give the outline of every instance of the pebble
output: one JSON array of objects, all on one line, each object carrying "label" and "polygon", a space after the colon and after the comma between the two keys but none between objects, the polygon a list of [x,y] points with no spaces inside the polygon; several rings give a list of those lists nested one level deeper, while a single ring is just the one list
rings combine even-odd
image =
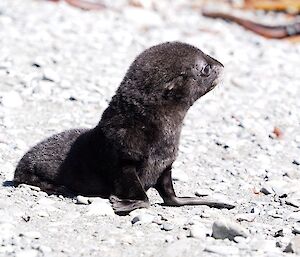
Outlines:
[{"label": "pebble", "polygon": [[44,75],[43,79],[46,80],[48,80],[54,82],[59,82],[60,78],[58,74],[53,70],[49,68],[45,68],[44,71]]},{"label": "pebble", "polygon": [[42,190],[39,188],[40,187],[25,184],[22,184],[18,185],[18,187],[28,189],[39,192],[40,191]]},{"label": "pebble", "polygon": [[297,208],[300,208],[300,199],[292,198],[288,198],[285,200],[286,204],[293,206]]},{"label": "pebble", "polygon": [[274,240],[267,240],[263,238],[257,237],[250,241],[249,245],[251,250],[266,252],[278,252],[278,250],[276,247],[276,241]]},{"label": "pebble", "polygon": [[39,247],[38,245],[38,250],[44,253],[45,254],[50,253],[52,250],[52,248],[47,246],[41,245]]},{"label": "pebble", "polygon": [[235,216],[236,220],[240,222],[240,221],[244,221],[253,222],[257,216],[255,213],[246,213],[242,214],[238,214]]},{"label": "pebble", "polygon": [[134,217],[131,222],[132,224],[139,223],[144,223],[142,224],[148,223],[148,224],[153,222],[155,217],[153,215],[146,213],[142,213],[144,214],[140,214]]},{"label": "pebble", "polygon": [[174,229],[174,225],[171,223],[169,223],[165,222],[164,224],[163,222],[161,229],[165,231],[170,231]]},{"label": "pebble", "polygon": [[276,209],[273,209],[269,211],[266,213],[270,216],[274,218],[278,218],[279,219],[283,217],[282,212],[281,211]]},{"label": "pebble", "polygon": [[207,252],[211,253],[215,253],[223,256],[224,255],[238,255],[239,253],[239,249],[237,247],[233,246],[213,245],[208,245],[210,246],[205,246],[205,247],[204,251]]},{"label": "pebble", "polygon": [[87,210],[88,210],[86,214],[89,216],[93,215],[106,216],[113,216],[114,214],[114,212],[108,200],[99,198],[99,199],[93,201],[87,208]]},{"label": "pebble", "polygon": [[[49,217],[50,216],[48,212],[44,210],[39,210],[37,213],[38,216],[41,217]],[[26,219],[25,220],[26,222]]]},{"label": "pebble", "polygon": [[31,231],[27,232],[21,233],[20,234],[21,237],[25,237],[33,239],[39,239],[41,237],[41,233],[37,231]]},{"label": "pebble", "polygon": [[38,256],[38,251],[34,250],[24,250],[16,253],[16,257],[34,257]]},{"label": "pebble", "polygon": [[300,255],[300,235],[298,235],[294,237],[287,246],[284,251],[285,252],[292,253],[296,253],[294,254]]},{"label": "pebble", "polygon": [[284,195],[288,195],[289,193],[289,186],[287,182],[282,180],[270,180],[272,181],[267,181],[265,185],[261,188],[261,192],[267,195],[270,194],[275,194],[279,196],[280,197]]},{"label": "pebble", "polygon": [[85,196],[78,195],[76,198],[76,203],[78,204],[89,205],[91,202],[88,197],[83,197]]},{"label": "pebble", "polygon": [[202,239],[204,239],[207,235],[209,233],[207,229],[204,225],[200,224],[195,224],[190,227],[190,232],[189,236],[193,238]]},{"label": "pebble", "polygon": [[20,107],[23,105],[23,101],[22,98],[19,93],[12,91],[10,92],[8,92],[3,95],[2,98],[1,102],[4,107],[11,108],[15,108]]},{"label": "pebble", "polygon": [[292,220],[299,221],[300,223],[300,211],[296,212],[294,212],[290,213],[287,217],[288,220]]},{"label": "pebble", "polygon": [[172,178],[174,181],[187,182],[189,180],[188,175],[184,172],[183,171],[179,171],[175,169],[172,174]]},{"label": "pebble", "polygon": [[48,198],[44,197],[42,199],[41,197],[38,201],[38,204],[41,205],[51,205],[55,203],[56,202]]},{"label": "pebble", "polygon": [[230,240],[234,240],[234,237],[239,236],[246,237],[244,238],[248,237],[248,232],[245,228],[238,224],[234,222],[222,219],[223,220],[218,220],[213,223],[212,230],[212,237],[216,238],[217,239],[224,239],[228,238]]},{"label": "pebble", "polygon": [[[187,256],[187,252],[188,253],[191,251],[192,247],[190,241],[190,239],[188,239],[184,238],[186,239],[181,239],[174,242],[168,245],[165,248],[163,252],[163,256],[166,257],[180,257]],[[162,256],[162,254],[161,249],[160,251],[156,256]],[[193,251],[194,252],[196,249],[193,250]],[[152,255],[154,256],[156,255]]]},{"label": "pebble", "polygon": [[300,234],[300,222],[298,222],[294,224],[292,231],[294,234]]},{"label": "pebble", "polygon": [[209,189],[198,189],[195,191],[195,195],[199,197],[208,196],[212,194],[212,191]]}]

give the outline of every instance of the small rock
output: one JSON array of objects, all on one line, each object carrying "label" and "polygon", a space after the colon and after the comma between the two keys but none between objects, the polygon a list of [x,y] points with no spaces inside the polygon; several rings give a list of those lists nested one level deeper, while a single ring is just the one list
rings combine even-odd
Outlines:
[{"label": "small rock", "polygon": [[[187,253],[191,252],[192,246],[190,241],[192,240],[186,238],[184,239],[176,240],[176,241],[168,245],[167,246],[163,254],[164,257],[180,257],[187,256]],[[160,251],[158,255],[157,253],[157,256],[161,256],[162,255]]]},{"label": "small rock", "polygon": [[223,256],[224,255],[238,255],[239,253],[239,249],[237,247],[233,246],[228,246],[214,245],[210,245],[205,247],[204,251],[211,253],[215,253]]},{"label": "small rock", "polygon": [[187,182],[189,179],[188,180],[188,176],[185,172],[181,171],[178,171],[174,170],[174,172],[172,174],[172,179],[175,181]]},{"label": "small rock", "polygon": [[29,222],[31,218],[29,215],[22,215],[21,217],[25,222]]},{"label": "small rock", "polygon": [[58,82],[60,79],[59,75],[56,72],[49,68],[45,68],[44,70],[44,74],[43,78],[44,80],[48,80],[54,82]]},{"label": "small rock", "polygon": [[294,161],[292,163],[298,166],[300,165],[300,161],[296,160],[292,160]]},{"label": "small rock", "polygon": [[42,80],[38,82],[38,86],[34,89],[34,93],[41,94],[45,95],[50,96],[53,90],[53,88],[55,85],[54,83],[48,80]]},{"label": "small rock", "polygon": [[34,257],[38,256],[38,251],[34,250],[24,250],[16,253],[16,257]]},{"label": "small rock", "polygon": [[44,210],[41,210],[37,212],[37,215],[40,217],[49,217],[50,216],[49,213]]},{"label": "small rock", "polygon": [[[15,229],[13,224],[3,221],[0,221],[0,229],[1,233],[0,234],[0,238],[5,238],[7,239],[13,236],[14,232],[14,228]],[[1,239],[0,241],[0,246],[1,244]]]},{"label": "small rock", "polygon": [[274,233],[274,237],[283,237],[284,235],[283,229],[281,229],[279,230]]},{"label": "small rock", "polygon": [[243,214],[237,214],[235,218],[236,218],[237,221],[244,221],[253,222],[257,215],[254,213],[245,213]]},{"label": "small rock", "polygon": [[201,224],[195,224],[190,227],[190,234],[189,236],[194,238],[203,239],[205,238],[207,234],[207,230],[205,226]]},{"label": "small rock", "polygon": [[146,213],[142,213],[144,214],[140,214],[134,217],[131,222],[132,224],[139,223],[152,223],[154,220],[154,216],[150,214]]},{"label": "small rock", "polygon": [[161,229],[166,231],[170,231],[174,229],[174,225],[170,223],[165,222],[165,224],[164,222]]},{"label": "small rock", "polygon": [[266,182],[266,184],[262,187],[260,191],[265,194],[267,195],[270,194],[275,194],[279,196],[283,196],[288,194],[289,192],[288,185],[286,181],[280,180],[273,180]]},{"label": "small rock", "polygon": [[295,236],[290,242],[285,249],[284,252],[299,254],[300,256],[300,236]]},{"label": "small rock", "polygon": [[62,80],[60,83],[61,88],[66,89],[68,89],[72,87],[72,85],[70,81],[66,80]]},{"label": "small rock", "polygon": [[37,249],[45,254],[46,253],[50,253],[52,250],[50,247],[41,245],[42,246],[37,247],[39,248]]},{"label": "small rock", "polygon": [[20,233],[20,235],[18,236],[25,237],[35,239],[39,239],[41,237],[41,233],[37,231],[32,231],[28,232]]},{"label": "small rock", "polygon": [[248,237],[248,232],[245,228],[238,224],[234,222],[223,220],[218,220],[213,223],[212,230],[212,236],[217,239],[224,239],[228,238],[230,240],[234,240],[234,237],[239,236],[246,237],[244,238]]},{"label": "small rock", "polygon": [[300,234],[300,224],[298,221],[293,227],[292,233],[293,232],[295,234]]},{"label": "small rock", "polygon": [[43,197],[39,199],[38,202],[39,205],[51,205],[55,203],[54,201],[48,198],[44,197]]},{"label": "small rock", "polygon": [[266,252],[278,252],[278,249],[276,247],[276,241],[274,240],[267,240],[263,238],[254,238],[249,244],[249,245],[252,250]]},{"label": "small rock", "polygon": [[299,208],[300,206],[300,199],[291,198],[287,198],[285,202],[287,202],[285,203],[294,207]]},{"label": "small rock", "polygon": [[274,218],[282,218],[282,213],[278,210],[274,209],[276,210],[271,210],[267,212],[268,215]]},{"label": "small rock", "polygon": [[18,187],[28,189],[39,192],[40,191],[42,190],[39,188],[40,187],[25,184],[22,184],[18,185]]},{"label": "small rock", "polygon": [[211,195],[212,193],[212,191],[208,189],[198,189],[195,193],[195,195],[200,197],[207,196]]},{"label": "small rock", "polygon": [[299,221],[300,223],[300,211],[296,212],[293,212],[287,216],[287,219],[292,220]]},{"label": "small rock", "polygon": [[23,102],[22,98],[21,97],[18,92],[10,91],[12,92],[5,93],[2,98],[1,102],[4,107],[12,108],[16,108],[22,106]]},{"label": "small rock", "polygon": [[81,204],[88,205],[92,202],[89,200],[89,198],[79,195],[76,197],[76,204]]},{"label": "small rock", "polygon": [[108,216],[113,216],[114,214],[114,212],[112,208],[107,199],[98,198],[97,201],[95,198],[93,201],[88,207],[88,211],[86,214],[89,216],[93,215]]}]

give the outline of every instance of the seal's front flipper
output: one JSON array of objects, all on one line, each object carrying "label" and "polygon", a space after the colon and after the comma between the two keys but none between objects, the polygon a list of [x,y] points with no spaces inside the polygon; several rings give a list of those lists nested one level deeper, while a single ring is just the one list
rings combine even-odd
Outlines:
[{"label": "seal's front flipper", "polygon": [[164,201],[164,204],[170,206],[196,205],[206,205],[210,207],[231,209],[235,207],[235,205],[230,203],[223,202],[216,200],[206,198],[194,197],[177,197],[174,190],[172,182],[171,173],[171,167],[168,167],[162,174],[160,178],[159,178],[155,187]]},{"label": "seal's front flipper", "polygon": [[215,208],[221,209],[225,208],[226,209],[231,209],[235,207],[235,205],[233,204],[220,201],[208,198],[196,197],[175,197],[177,196],[169,198],[165,201],[165,205],[174,206],[193,205],[204,205]]},{"label": "seal's front flipper", "polygon": [[117,197],[113,195],[110,197],[110,201],[112,204],[112,206],[116,214],[121,215],[126,215],[130,213],[132,211],[136,209],[143,208],[148,208],[149,206],[149,201],[138,200],[124,199],[120,199]]},{"label": "seal's front flipper", "polygon": [[145,208],[149,207],[149,201],[145,191],[141,183],[139,178],[136,173],[136,169],[134,164],[124,163],[120,172],[114,182],[114,193],[110,196],[110,200],[115,213],[121,215],[125,215],[134,210],[140,208]]}]

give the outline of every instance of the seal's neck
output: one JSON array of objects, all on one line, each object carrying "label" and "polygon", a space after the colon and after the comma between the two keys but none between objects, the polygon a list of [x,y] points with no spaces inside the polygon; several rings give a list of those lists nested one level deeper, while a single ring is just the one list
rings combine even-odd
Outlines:
[{"label": "seal's neck", "polygon": [[181,128],[183,120],[190,106],[180,105],[164,105],[158,102],[154,102],[150,101],[146,102],[141,99],[125,96],[119,93],[117,93],[112,99],[107,109],[105,110],[99,123],[99,126],[103,126],[115,124],[117,126],[123,124],[140,124],[140,126],[148,126],[160,128],[165,128],[177,130],[179,128]]}]

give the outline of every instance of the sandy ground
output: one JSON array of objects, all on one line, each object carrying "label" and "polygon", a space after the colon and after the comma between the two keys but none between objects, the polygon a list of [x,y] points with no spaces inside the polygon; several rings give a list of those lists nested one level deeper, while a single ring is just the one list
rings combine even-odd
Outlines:
[{"label": "sandy ground", "polygon": [[[203,18],[190,1],[158,1],[156,9],[131,7],[126,1],[121,1],[102,11],[96,12],[86,12],[66,5],[32,0],[0,0],[0,183],[0,233],[0,256],[221,256],[291,256],[300,253],[300,200],[300,103],[299,98],[300,88],[300,46],[286,41],[266,40],[227,22]],[[51,196],[26,186],[14,188],[11,184],[15,166],[24,153],[32,146],[46,137],[69,128],[95,126],[134,57],[148,47],[161,42],[174,40],[191,43],[222,62],[225,66],[224,80],[216,89],[201,99],[192,107],[185,120],[181,140],[179,156],[174,166],[174,184],[179,195],[206,194],[235,202],[237,207],[231,210],[221,210],[200,206],[173,208],[160,205],[162,201],[153,189],[148,192],[151,203],[150,209],[134,211],[131,215],[122,217],[112,214],[110,204],[99,199],[90,204],[76,204],[77,200],[58,196]],[[265,20],[271,23],[282,20],[282,16],[270,15],[263,19],[259,14],[254,18]],[[216,234],[212,236],[212,227],[220,229],[226,239],[216,239]],[[234,231],[234,240],[230,240],[226,228],[225,224]]]}]

